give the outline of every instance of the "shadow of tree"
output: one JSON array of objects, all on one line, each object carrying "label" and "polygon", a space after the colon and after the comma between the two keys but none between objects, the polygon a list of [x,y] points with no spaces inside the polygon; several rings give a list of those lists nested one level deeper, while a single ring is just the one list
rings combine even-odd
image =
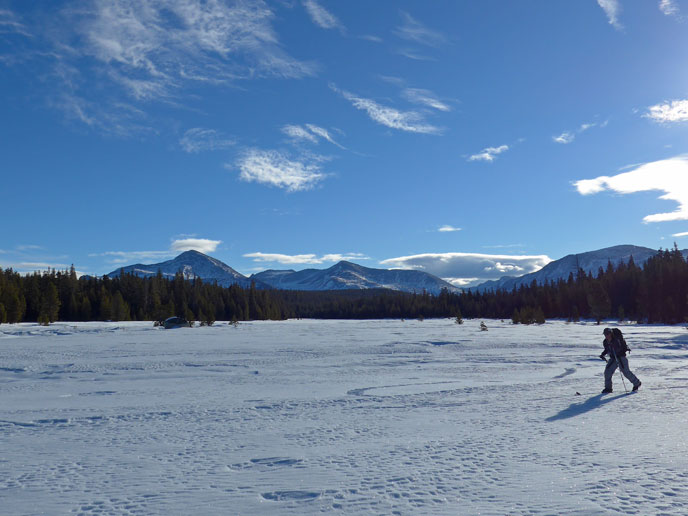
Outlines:
[{"label": "shadow of tree", "polygon": [[580,403],[574,403],[562,410],[558,413],[546,419],[549,422],[575,417],[599,408],[621,397],[625,396],[625,394],[620,394],[612,397],[602,394],[598,394]]}]

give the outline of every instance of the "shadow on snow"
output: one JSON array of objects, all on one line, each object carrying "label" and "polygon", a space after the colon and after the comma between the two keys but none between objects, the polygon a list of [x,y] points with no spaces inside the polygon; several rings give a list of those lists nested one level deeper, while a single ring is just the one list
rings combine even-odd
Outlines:
[{"label": "shadow on snow", "polygon": [[625,396],[625,393],[610,397],[603,394],[599,394],[589,398],[581,403],[573,403],[568,407],[562,410],[557,414],[546,419],[549,422],[575,417],[599,408],[606,404]]}]

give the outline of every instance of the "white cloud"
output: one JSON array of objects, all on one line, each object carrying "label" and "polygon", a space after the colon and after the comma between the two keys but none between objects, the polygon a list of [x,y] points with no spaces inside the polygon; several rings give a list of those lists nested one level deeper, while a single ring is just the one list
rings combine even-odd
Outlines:
[{"label": "white cloud", "polygon": [[671,235],[674,237],[683,237],[688,236],[688,232],[680,232],[682,233],[678,233]]},{"label": "white cloud", "polygon": [[195,250],[207,254],[213,252],[217,249],[218,245],[223,242],[219,240],[214,240],[194,238],[188,238],[186,239],[182,239],[174,240],[171,245],[171,249],[176,252],[182,252],[191,250]]},{"label": "white cloud", "polygon": [[338,262],[343,260],[347,261],[356,260],[365,260],[370,259],[364,255],[359,253],[331,254],[326,254],[322,256],[318,256],[315,254],[306,254],[292,255],[273,253],[254,252],[243,255],[246,258],[252,258],[254,262],[267,263],[278,263],[284,265],[312,265],[321,264],[327,262]]},{"label": "white cloud", "polygon": [[441,132],[440,128],[426,123],[422,114],[414,111],[402,111],[389,107],[381,105],[372,100],[359,97],[349,92],[340,90],[331,85],[332,89],[340,93],[343,97],[351,102],[353,106],[358,109],[366,111],[369,117],[376,122],[382,125],[395,129],[414,133],[433,134],[438,134]]},{"label": "white cloud", "polygon": [[496,255],[473,253],[457,253],[428,253],[388,259],[380,262],[382,265],[395,268],[422,270],[442,278],[456,285],[463,286],[470,284],[474,284],[493,279],[497,279],[506,274],[515,274],[520,275],[537,271],[552,260],[546,255],[527,256],[523,255]]},{"label": "white cloud", "polygon": [[598,4],[604,11],[608,19],[609,23],[617,29],[623,28],[619,20],[619,16],[621,11],[621,7],[618,0],[597,0]]},{"label": "white cloud", "polygon": [[557,143],[564,144],[568,144],[574,141],[575,137],[575,135],[569,132],[564,132],[558,136],[555,136],[551,138]]},{"label": "white cloud", "polygon": [[[143,106],[155,100],[179,107],[178,101],[186,91],[199,85],[215,86],[263,77],[298,78],[315,74],[315,65],[295,59],[286,53],[273,27],[274,13],[264,0],[226,2],[218,0],[84,0],[34,18],[26,22],[29,29],[44,40],[42,58],[52,60],[55,89],[51,104],[64,109],[73,118],[94,128],[125,135],[132,117],[140,121]],[[18,29],[23,28],[0,10],[0,32],[11,23]],[[139,112],[121,109],[121,105],[131,102],[138,106]]]},{"label": "white cloud", "polygon": [[608,190],[623,194],[627,194],[648,191],[661,191],[665,192],[659,199],[675,201],[679,204],[678,209],[673,212],[648,215],[643,219],[644,223],[683,220],[688,220],[688,156],[684,155],[641,165],[633,170],[613,176],[601,176],[594,179],[576,181],[574,184],[581,195],[589,195]]},{"label": "white cloud", "polygon": [[240,171],[240,179],[250,182],[255,182],[285,189],[290,192],[308,190],[324,179],[325,174],[321,172],[320,163],[326,159],[321,156],[302,157],[296,160],[292,159],[280,151],[272,150],[249,149],[240,158],[236,164]]},{"label": "white cloud", "polygon": [[401,93],[405,98],[411,102],[418,104],[424,105],[431,108],[446,112],[451,110],[451,107],[438,99],[434,93],[425,89],[407,88]]},{"label": "white cloud", "polygon": [[668,101],[662,104],[653,105],[648,108],[649,112],[643,115],[645,117],[661,123],[682,122],[688,121],[688,99],[686,100],[678,100]]},{"label": "white cloud", "polygon": [[308,129],[315,135],[343,149],[344,147],[335,141],[329,132],[324,128],[311,124],[305,124]]},{"label": "white cloud", "polygon": [[461,228],[457,228],[450,225],[444,225],[437,229],[438,232],[457,232],[462,230]]},{"label": "white cloud", "polygon": [[282,132],[294,140],[302,140],[314,143],[318,143],[320,138],[325,140],[340,148],[344,149],[344,147],[334,140],[334,139],[328,130],[313,124],[306,123],[304,127],[297,125],[287,125],[282,128]]},{"label": "white cloud", "polygon": [[210,151],[223,149],[235,145],[235,141],[223,135],[217,131],[212,129],[197,128],[193,128],[186,131],[179,141],[179,143],[183,150],[189,153],[196,153],[204,151]]},{"label": "white cloud", "polygon": [[493,162],[496,158],[496,156],[508,150],[510,146],[506,145],[502,145],[498,147],[489,147],[484,149],[479,153],[472,155],[468,158],[468,161],[482,161]]},{"label": "white cloud", "polygon": [[282,132],[291,138],[295,140],[304,140],[308,141],[312,143],[317,143],[318,139],[315,135],[306,129],[301,126],[297,125],[287,125],[282,128]]},{"label": "white cloud", "polygon": [[674,0],[659,0],[659,8],[664,15],[678,17],[680,13],[679,7],[676,4]]},{"label": "white cloud", "polygon": [[402,11],[401,15],[403,19],[403,25],[397,27],[395,32],[397,36],[408,41],[432,47],[438,47],[447,41],[445,35],[440,32],[434,30],[427,27],[407,13]]},{"label": "white cloud", "polygon": [[312,20],[315,24],[324,29],[328,29],[341,28],[341,25],[338,19],[332,14],[324,8],[315,0],[303,0],[303,4]]}]

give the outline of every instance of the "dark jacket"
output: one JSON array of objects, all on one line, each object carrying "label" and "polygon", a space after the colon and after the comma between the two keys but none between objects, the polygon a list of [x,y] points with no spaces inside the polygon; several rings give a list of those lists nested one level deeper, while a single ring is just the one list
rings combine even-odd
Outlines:
[{"label": "dark jacket", "polygon": [[614,336],[609,343],[606,338],[603,341],[604,350],[601,355],[603,358],[606,354],[610,356],[610,358],[619,357],[625,357],[628,349],[626,344]]}]

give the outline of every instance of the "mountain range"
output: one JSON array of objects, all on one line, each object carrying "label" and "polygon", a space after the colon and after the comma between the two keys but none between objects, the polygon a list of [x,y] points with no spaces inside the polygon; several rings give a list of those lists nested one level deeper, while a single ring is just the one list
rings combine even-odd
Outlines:
[{"label": "mountain range", "polygon": [[[597,275],[600,267],[606,269],[609,261],[615,266],[622,262],[627,263],[632,256],[635,264],[640,267],[650,258],[659,252],[650,248],[630,245],[619,245],[594,251],[568,255],[560,259],[551,262],[538,271],[519,276],[504,276],[498,280],[487,281],[469,290],[480,292],[490,290],[510,290],[535,282],[542,284],[560,279],[567,279],[571,273],[576,274],[579,267],[589,274]],[[682,251],[684,257],[688,256],[688,249]]]},{"label": "mountain range", "polygon": [[370,289],[376,288],[419,293],[424,290],[432,294],[439,294],[443,288],[453,292],[460,292],[459,288],[437,277],[425,272],[414,270],[391,270],[367,268],[344,260],[325,270],[309,269],[300,271],[288,270],[269,270],[247,277],[220,261],[197,251],[190,250],[183,253],[171,260],[155,264],[138,264],[122,267],[106,275],[113,278],[125,273],[143,277],[153,277],[160,271],[163,277],[171,279],[180,271],[186,279],[199,279],[226,287],[235,284],[245,288],[255,282],[256,288],[267,289],[272,288],[288,290],[325,290]]},{"label": "mountain range", "polygon": [[[282,270],[269,270],[246,277],[221,261],[191,249],[170,260],[155,264],[136,264],[122,267],[108,274],[110,278],[119,276],[122,272],[144,277],[152,277],[160,272],[164,278],[171,279],[180,271],[186,279],[199,279],[226,287],[236,284],[247,289],[253,282],[260,289],[276,289],[314,291],[355,289],[388,289],[397,291],[438,294],[444,289],[450,292],[459,292],[463,290],[427,272],[415,270],[393,270],[369,268],[343,260],[328,269]],[[615,265],[621,262],[627,262],[632,256],[636,265],[641,266],[659,251],[648,248],[630,245],[620,245],[599,250],[577,254],[572,254],[551,262],[538,271],[521,276],[505,276],[497,280],[488,281],[469,289],[478,292],[501,289],[509,290],[534,281],[540,284],[567,278],[579,268],[595,275],[601,266],[604,270],[609,262]],[[688,250],[683,250],[683,255],[688,257]]]}]

